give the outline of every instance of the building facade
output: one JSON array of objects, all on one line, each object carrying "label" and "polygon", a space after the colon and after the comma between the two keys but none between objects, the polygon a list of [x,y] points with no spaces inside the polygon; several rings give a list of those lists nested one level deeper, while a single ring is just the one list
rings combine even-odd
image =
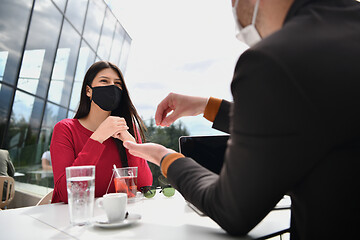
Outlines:
[{"label": "building facade", "polygon": [[1,0],[0,17],[0,148],[9,150],[13,162],[17,171],[34,170],[40,166],[42,153],[48,149],[54,125],[59,121],[65,118],[72,118],[76,111],[80,96],[80,92],[84,75],[89,66],[97,60],[108,60],[119,66],[124,74],[131,43],[131,38],[103,0]]}]

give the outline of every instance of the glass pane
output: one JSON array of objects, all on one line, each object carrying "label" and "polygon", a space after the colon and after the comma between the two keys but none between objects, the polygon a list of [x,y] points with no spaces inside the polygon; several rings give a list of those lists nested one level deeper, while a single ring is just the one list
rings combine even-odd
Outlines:
[{"label": "glass pane", "polygon": [[0,10],[0,24],[1,22],[0,31],[0,76],[1,74],[0,80],[4,81],[10,84],[14,84],[17,79],[18,70],[20,65],[20,58],[22,54],[22,50],[24,45],[26,32],[30,15],[33,0],[2,0]]},{"label": "glass pane", "polygon": [[49,148],[51,139],[53,128],[54,127],[56,123],[65,118],[66,118],[66,114],[67,110],[54,104],[47,102],[43,120],[43,122],[41,128],[39,142],[39,149],[40,147],[42,152],[43,152]]},{"label": "glass pane", "polygon": [[31,22],[23,60],[21,67],[19,79],[18,83],[18,87],[24,90],[42,97],[45,97],[48,87],[52,66],[54,59],[62,20],[62,16],[58,10],[51,1],[45,0],[36,0]]},{"label": "glass pane", "polygon": [[74,26],[79,33],[83,33],[82,32],[85,16],[86,10],[88,2],[88,0],[68,0],[68,2],[65,15]]},{"label": "glass pane", "polygon": [[64,12],[65,7],[66,3],[66,0],[52,0],[61,11]]},{"label": "glass pane", "polygon": [[70,110],[68,112],[67,118],[74,118],[75,114],[75,112]]},{"label": "glass pane", "polygon": [[85,25],[84,32],[83,36],[93,49],[95,52],[97,49],[97,47],[99,39],[101,29],[105,13],[106,4],[102,1],[90,0],[87,13]]},{"label": "glass pane", "polygon": [[71,94],[70,109],[75,110],[77,109],[79,103],[82,84],[85,74],[88,68],[94,63],[95,55],[95,54],[83,40],[80,50],[77,65],[75,77],[72,92]]},{"label": "glass pane", "polygon": [[66,19],[64,22],[56,57],[49,89],[48,100],[62,105],[67,107],[69,102],[71,89],[75,70],[75,65],[79,47],[80,43],[80,36],[68,22]]},{"label": "glass pane", "polygon": [[7,61],[8,55],[8,51],[0,51],[0,81],[3,81],[4,72],[5,70],[5,66]]},{"label": "glass pane", "polygon": [[107,9],[101,36],[99,46],[97,52],[98,55],[104,60],[108,60],[109,58],[112,41],[115,28],[116,20],[112,13],[111,14],[110,9]]},{"label": "glass pane", "polygon": [[123,74],[125,75],[126,68],[127,64],[128,57],[130,50],[131,42],[131,38],[127,35],[125,35],[125,39],[124,43],[122,47],[121,56],[119,64],[119,67]]},{"label": "glass pane", "polygon": [[0,141],[1,143],[4,138],[4,134],[7,122],[8,115],[9,113],[10,103],[14,89],[5,85],[0,84],[0,129]]},{"label": "glass pane", "polygon": [[120,60],[122,44],[123,44],[125,35],[125,31],[119,22],[117,22],[114,38],[112,46],[110,55],[110,59],[109,61],[115,64],[118,64]]},{"label": "glass pane", "polygon": [[13,161],[16,168],[33,167],[40,164],[40,156],[41,152],[37,145],[37,137],[39,132],[42,113],[44,105],[44,101],[27,94],[20,91],[16,91],[11,117],[10,124],[7,136],[6,143]]},{"label": "glass pane", "polygon": [[36,50],[25,50],[23,58],[23,61],[19,77],[18,88],[23,89],[31,93],[35,93],[37,88],[43,64],[44,59],[45,51],[44,49],[40,49]]}]

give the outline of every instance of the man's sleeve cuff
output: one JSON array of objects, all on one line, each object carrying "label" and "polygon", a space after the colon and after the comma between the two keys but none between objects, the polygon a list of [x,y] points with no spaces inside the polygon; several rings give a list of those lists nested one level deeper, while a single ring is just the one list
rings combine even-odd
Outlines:
[{"label": "man's sleeve cuff", "polygon": [[172,154],[167,154],[162,160],[160,164],[161,171],[164,176],[167,177],[167,172],[170,165],[176,160],[180,158],[186,157],[183,154],[179,153],[170,153]]},{"label": "man's sleeve cuff", "polygon": [[210,97],[210,99],[209,99],[205,109],[203,117],[212,122],[214,122],[215,118],[218,113],[220,106],[222,102],[222,99],[214,98],[215,97]]}]

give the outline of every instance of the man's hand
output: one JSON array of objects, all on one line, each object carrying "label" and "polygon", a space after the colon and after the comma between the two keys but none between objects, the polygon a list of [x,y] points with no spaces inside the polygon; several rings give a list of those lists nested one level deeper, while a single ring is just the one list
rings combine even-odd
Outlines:
[{"label": "man's hand", "polygon": [[160,165],[160,162],[163,156],[164,156],[168,153],[176,153],[174,150],[166,148],[163,146],[158,144],[152,143],[139,144],[129,141],[127,141],[123,143],[124,147],[128,149],[130,154],[147,160],[157,165]]},{"label": "man's hand", "polygon": [[[204,113],[207,102],[208,99],[203,97],[198,97],[182,95],[174,93],[170,93],[158,106],[155,115],[155,119],[156,125],[165,126],[169,126],[179,118],[185,116],[195,116]],[[171,111],[172,113],[168,115]]]}]

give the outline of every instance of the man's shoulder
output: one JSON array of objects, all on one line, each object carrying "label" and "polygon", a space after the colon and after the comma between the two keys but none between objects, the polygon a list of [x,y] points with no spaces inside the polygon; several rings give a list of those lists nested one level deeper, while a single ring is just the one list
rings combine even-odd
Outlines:
[{"label": "man's shoulder", "polygon": [[6,158],[9,154],[8,150],[2,149],[0,149],[0,156],[5,156]]},{"label": "man's shoulder", "polygon": [[324,7],[315,7],[309,6],[298,12],[297,15],[286,21],[281,29],[266,38],[253,48],[264,51],[271,55],[280,55],[288,58],[309,57],[316,55],[339,54],[343,51],[347,51],[354,52],[351,50],[360,51],[359,43],[353,41],[360,38],[360,8],[356,9],[338,8],[335,7],[328,9]]}]

